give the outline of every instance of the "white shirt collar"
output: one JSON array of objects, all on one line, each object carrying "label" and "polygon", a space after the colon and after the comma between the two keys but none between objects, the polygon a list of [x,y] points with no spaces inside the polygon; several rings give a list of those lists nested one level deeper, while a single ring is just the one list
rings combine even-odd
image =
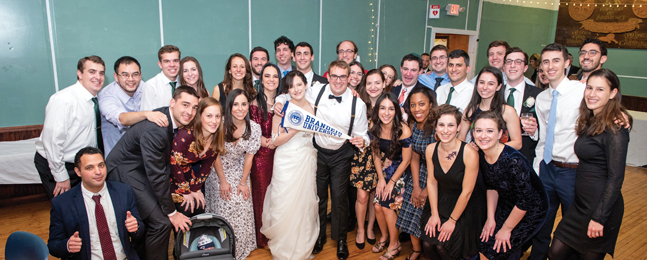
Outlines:
[{"label": "white shirt collar", "polygon": [[99,192],[95,193],[94,193],[90,191],[85,188],[83,183],[81,181],[81,187],[83,196],[87,198],[92,199],[93,196],[97,194],[102,196],[104,198],[107,191],[107,185],[104,180],[104,184],[102,188]]}]

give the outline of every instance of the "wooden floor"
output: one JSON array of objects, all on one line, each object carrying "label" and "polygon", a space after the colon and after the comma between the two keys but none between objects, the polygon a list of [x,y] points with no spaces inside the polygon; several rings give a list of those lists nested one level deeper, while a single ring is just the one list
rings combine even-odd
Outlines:
[{"label": "wooden floor", "polygon": [[[633,167],[627,167],[623,190],[625,205],[625,212],[616,247],[615,259],[647,259],[647,212],[647,170]],[[50,202],[45,201],[1,208],[0,209],[0,259],[4,259],[4,246],[8,237],[12,232],[20,230],[37,234],[46,241],[48,236]],[[350,259],[376,259],[380,256],[371,252],[369,245],[363,250],[359,250],[354,243],[355,231],[348,234],[349,241]],[[315,259],[336,259],[336,242],[329,239],[322,253],[316,255]],[[271,253],[264,249],[257,249],[250,254],[248,260],[271,259]],[[402,243],[403,252],[397,259],[405,259],[411,251],[410,243]],[[558,221],[562,217],[558,214]],[[608,256],[604,259],[613,259]],[[57,259],[51,256],[50,259]],[[522,259],[527,258],[527,254]]]}]

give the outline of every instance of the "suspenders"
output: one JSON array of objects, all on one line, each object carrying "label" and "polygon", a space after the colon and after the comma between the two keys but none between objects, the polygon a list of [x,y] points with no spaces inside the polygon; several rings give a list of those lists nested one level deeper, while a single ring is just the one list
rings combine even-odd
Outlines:
[{"label": "suspenders", "polygon": [[[351,112],[351,116],[350,125],[348,133],[350,137],[353,129],[356,109],[356,105],[357,97],[353,96]],[[315,117],[318,107],[318,105],[322,96],[325,91],[325,89],[328,84],[325,84],[321,89],[316,99],[314,106],[314,111]]]}]

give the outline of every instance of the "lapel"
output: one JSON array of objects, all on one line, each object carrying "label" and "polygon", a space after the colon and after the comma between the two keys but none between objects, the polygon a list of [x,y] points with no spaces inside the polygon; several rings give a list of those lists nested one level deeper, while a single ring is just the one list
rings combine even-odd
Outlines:
[{"label": "lapel", "polygon": [[[76,215],[78,219],[79,226],[78,227],[79,234],[83,242],[84,241],[90,241],[89,228],[89,223],[88,218],[81,187],[82,183],[79,183],[74,190],[74,197],[73,199],[74,207],[76,210]],[[82,248],[83,250],[83,254],[87,257],[84,259],[90,259],[91,254],[90,253],[90,244],[86,243]]]},{"label": "lapel", "polygon": [[127,233],[125,229],[125,225],[120,224],[125,223],[125,219],[126,215],[125,210],[121,208],[122,205],[126,205],[122,196],[116,189],[112,184],[113,183],[106,182],[107,187],[110,195],[117,224],[118,230],[118,234],[123,246],[125,244],[123,239]]},{"label": "lapel", "polygon": [[402,83],[401,85],[395,86],[392,88],[391,92],[396,95],[396,98],[398,98],[400,94],[400,92],[402,88]]},{"label": "lapel", "polygon": [[[173,120],[170,114],[170,107],[164,107],[159,110],[165,114],[166,114],[169,124],[167,127],[167,133],[169,138],[169,142],[172,143],[173,139],[173,124],[171,120]],[[179,126],[178,127],[179,129]]]}]

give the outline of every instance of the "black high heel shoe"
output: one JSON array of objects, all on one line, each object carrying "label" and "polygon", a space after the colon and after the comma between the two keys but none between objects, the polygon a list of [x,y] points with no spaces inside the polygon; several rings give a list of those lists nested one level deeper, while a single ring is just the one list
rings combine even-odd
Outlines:
[{"label": "black high heel shoe", "polygon": [[[365,247],[365,242],[361,243],[358,243],[357,240],[357,235],[359,235],[358,233],[356,236],[355,243],[358,249],[363,250]],[[366,241],[366,238],[365,239]]]},{"label": "black high heel shoe", "polygon": [[371,239],[369,238],[368,237],[368,233],[366,233],[366,240],[370,245],[374,245],[376,242],[376,238]]}]

